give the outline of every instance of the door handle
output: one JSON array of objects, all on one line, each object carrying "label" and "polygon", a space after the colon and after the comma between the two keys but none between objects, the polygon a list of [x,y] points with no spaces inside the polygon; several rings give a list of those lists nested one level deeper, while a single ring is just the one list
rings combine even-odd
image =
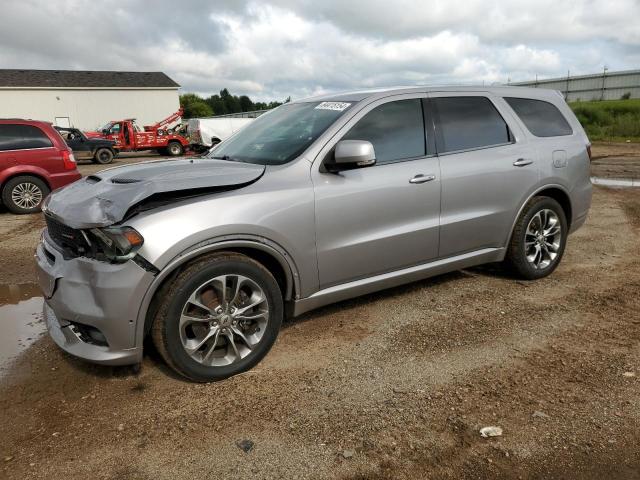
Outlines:
[{"label": "door handle", "polygon": [[409,183],[414,184],[420,184],[435,180],[436,176],[434,175],[430,175],[418,174],[409,180]]},{"label": "door handle", "polygon": [[513,162],[514,167],[515,166],[520,167],[528,165],[533,163],[533,160],[529,159],[520,158]]}]

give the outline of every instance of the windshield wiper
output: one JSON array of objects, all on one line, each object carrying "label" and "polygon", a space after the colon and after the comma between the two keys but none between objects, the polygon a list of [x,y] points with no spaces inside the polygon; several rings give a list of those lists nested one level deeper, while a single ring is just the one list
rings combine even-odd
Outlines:
[{"label": "windshield wiper", "polygon": [[241,163],[251,163],[251,162],[237,158],[229,156],[230,155],[223,155],[221,156],[215,156],[209,157],[209,158],[229,161]]}]

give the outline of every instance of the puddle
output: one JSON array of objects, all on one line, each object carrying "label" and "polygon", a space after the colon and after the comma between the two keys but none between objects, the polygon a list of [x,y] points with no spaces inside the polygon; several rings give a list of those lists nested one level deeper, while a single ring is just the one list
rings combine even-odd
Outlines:
[{"label": "puddle", "polygon": [[42,317],[42,309],[43,301],[38,287],[33,284],[23,284],[21,285],[0,285],[0,376],[3,376],[4,372],[12,359],[32,344],[47,330]]},{"label": "puddle", "polygon": [[591,177],[592,184],[613,187],[625,188],[632,187],[640,187],[640,179],[615,179],[611,178]]}]

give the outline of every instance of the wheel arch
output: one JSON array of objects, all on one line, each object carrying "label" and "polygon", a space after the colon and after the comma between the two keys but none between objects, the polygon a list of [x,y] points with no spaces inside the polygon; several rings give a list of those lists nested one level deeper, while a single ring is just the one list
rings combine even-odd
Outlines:
[{"label": "wheel arch", "polygon": [[157,303],[158,294],[191,262],[204,256],[224,251],[244,254],[260,263],[272,273],[281,289],[285,303],[294,299],[299,291],[299,275],[294,262],[290,255],[278,245],[265,239],[235,239],[216,241],[192,247],[180,254],[167,264],[157,275],[145,294],[138,313],[136,331],[136,345],[140,346],[150,329],[157,310]]},{"label": "wheel arch", "polygon": [[92,157],[90,157],[95,159],[95,158],[98,152],[101,150],[105,149],[110,151],[114,158],[115,158],[116,154],[116,150],[111,146],[106,145],[102,145],[100,146],[96,146],[92,151]]},{"label": "wheel arch", "polygon": [[51,185],[47,177],[39,172],[30,170],[21,170],[19,171],[13,171],[9,173],[5,176],[0,179],[0,193],[2,192],[5,186],[11,179],[22,176],[29,176],[34,177],[44,182],[47,187],[52,190]]},{"label": "wheel arch", "polygon": [[113,145],[97,145],[99,146],[94,146],[92,151],[94,155],[98,152],[97,151],[104,149],[110,150],[111,152],[115,154],[115,149]]},{"label": "wheel arch", "polygon": [[514,217],[507,241],[505,245],[507,245],[511,239],[517,221],[526,205],[527,205],[532,198],[539,196],[546,196],[552,198],[558,202],[563,209],[567,222],[568,231],[570,230],[572,222],[573,209],[570,196],[565,187],[557,184],[553,184],[549,185],[543,185],[530,194],[521,205]]},{"label": "wheel arch", "polygon": [[551,188],[546,188],[538,192],[535,196],[546,196],[552,198],[558,202],[563,209],[567,222],[568,230],[570,230],[572,224],[573,214],[573,210],[571,200],[569,195],[564,189],[556,187],[549,187]]}]

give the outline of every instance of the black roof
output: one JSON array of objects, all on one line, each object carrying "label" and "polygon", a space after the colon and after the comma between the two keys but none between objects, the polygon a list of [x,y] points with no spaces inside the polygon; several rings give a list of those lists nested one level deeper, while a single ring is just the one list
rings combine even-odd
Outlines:
[{"label": "black roof", "polygon": [[178,84],[162,72],[132,72],[110,71],[85,71],[63,70],[34,70],[12,69],[0,69],[0,87],[17,87],[72,88],[179,88]]}]

